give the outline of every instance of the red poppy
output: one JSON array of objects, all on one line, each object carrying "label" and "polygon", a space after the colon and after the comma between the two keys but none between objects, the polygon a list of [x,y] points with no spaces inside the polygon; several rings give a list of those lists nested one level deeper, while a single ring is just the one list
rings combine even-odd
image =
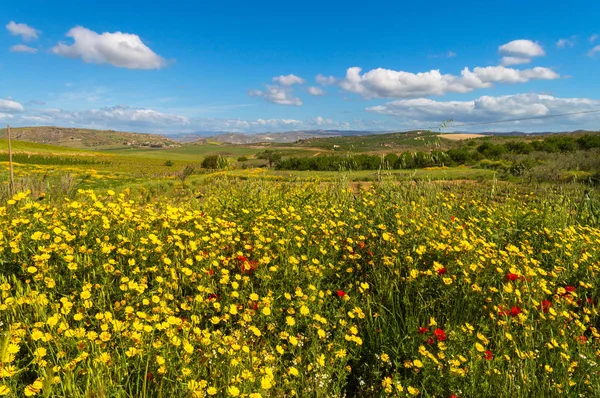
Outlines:
[{"label": "red poppy", "polygon": [[510,311],[510,315],[514,317],[518,316],[522,311],[522,309],[521,308],[517,306],[513,306]]},{"label": "red poppy", "polygon": [[427,342],[429,345],[433,345],[435,342],[435,340],[431,337],[430,336],[427,340]]},{"label": "red poppy", "polygon": [[593,298],[587,298],[586,300],[587,304],[594,306],[598,305],[597,304],[597,301],[592,299]]},{"label": "red poppy", "polygon": [[447,337],[445,333],[442,329],[438,328],[434,331],[434,334],[438,341],[443,341],[447,339]]},{"label": "red poppy", "polygon": [[547,313],[549,308],[552,307],[552,302],[548,300],[542,300],[541,305],[541,310],[545,313]]},{"label": "red poppy", "polygon": [[217,300],[219,299],[219,295],[214,293],[212,293],[208,295],[208,300]]},{"label": "red poppy", "polygon": [[518,275],[511,273],[507,273],[506,275],[506,279],[510,281],[514,281],[518,279]]},{"label": "red poppy", "polygon": [[451,394],[449,398],[458,398],[455,394],[452,394],[452,396]]},{"label": "red poppy", "polygon": [[455,216],[451,216],[451,221],[453,221],[453,223],[456,219],[456,217]]},{"label": "red poppy", "polygon": [[492,360],[493,358],[493,354],[490,350],[486,350],[484,354],[485,354],[485,359],[488,360]]},{"label": "red poppy", "polygon": [[340,296],[340,298],[346,296],[346,292],[342,290],[337,290],[337,294],[339,298]]},{"label": "red poppy", "polygon": [[438,269],[437,273],[439,274],[437,275],[443,275],[447,273],[447,269],[445,267],[441,267],[443,268]]},{"label": "red poppy", "polygon": [[419,327],[418,330],[418,334],[425,334],[428,330],[428,328],[424,327]]},{"label": "red poppy", "polygon": [[149,372],[146,375],[146,380],[153,380],[154,378],[154,377],[153,373]]},{"label": "red poppy", "polygon": [[566,286],[565,289],[568,292],[572,292],[576,290],[577,289],[573,286],[569,285],[570,286]]},{"label": "red poppy", "polygon": [[211,276],[215,274],[213,273],[216,272],[212,269],[211,268],[208,272],[210,276],[211,274]]},{"label": "red poppy", "polygon": [[362,250],[365,246],[365,243],[361,241],[359,242],[358,243],[359,246]]},{"label": "red poppy", "polygon": [[581,344],[585,344],[587,342],[588,338],[586,336],[582,335],[577,338],[577,339]]}]

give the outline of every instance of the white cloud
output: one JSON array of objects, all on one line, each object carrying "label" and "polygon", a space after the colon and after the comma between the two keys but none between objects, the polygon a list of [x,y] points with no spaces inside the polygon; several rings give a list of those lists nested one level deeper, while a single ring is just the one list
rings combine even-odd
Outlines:
[{"label": "white cloud", "polygon": [[529,40],[525,40],[515,40],[505,44],[499,47],[499,51],[502,55],[518,57],[525,58],[529,58],[546,55],[543,49],[538,43]]},{"label": "white cloud", "polygon": [[299,77],[292,74],[288,75],[283,75],[276,77],[275,77],[271,80],[280,84],[284,86],[291,86],[295,84],[304,84],[305,80],[300,77]]},{"label": "white cloud", "polygon": [[531,69],[519,70],[502,66],[491,66],[489,67],[476,67],[473,71],[476,76],[484,82],[517,83],[524,83],[533,80],[552,80],[560,78],[560,75],[548,68],[542,67],[535,67]]},{"label": "white cloud", "polygon": [[566,39],[562,38],[564,39],[559,39],[556,44],[558,48],[572,47],[575,45],[575,41],[572,39]]},{"label": "white cloud", "polygon": [[138,35],[119,32],[111,33],[107,32],[100,34],[80,26],[71,29],[66,36],[73,38],[74,42],[71,46],[61,42],[51,49],[57,55],[73,58],[80,58],[89,63],[93,63],[102,64],[107,63],[114,66],[132,69],[159,69],[166,66],[166,61],[144,44]]},{"label": "white cloud", "polygon": [[10,49],[11,52],[16,52],[29,53],[34,54],[38,52],[39,51],[35,48],[30,47],[22,44],[19,44],[12,46]]},{"label": "white cloud", "polygon": [[[532,94],[517,94],[496,97],[490,96],[483,96],[471,101],[437,101],[426,99],[399,100],[368,108],[367,111],[396,117],[399,122],[411,122],[421,126],[428,123],[436,124],[448,119],[452,119],[457,123],[482,123],[502,120],[554,115],[600,109],[600,100],[581,98],[558,98],[550,95]],[[588,113],[557,118],[532,120],[507,123],[509,129],[513,129],[517,126],[526,128],[542,128],[555,131],[597,126],[600,121],[600,113]],[[499,125],[472,127],[476,130],[500,130]]]},{"label": "white cloud", "polygon": [[15,23],[14,21],[10,21],[6,26],[7,30],[14,36],[21,36],[22,40],[28,41],[33,39],[37,39],[40,31],[33,28],[25,24],[21,23]]},{"label": "white cloud", "polygon": [[23,105],[18,102],[15,101],[10,99],[0,99],[0,111],[7,112],[20,112],[24,111],[24,109]]},{"label": "white cloud", "polygon": [[248,93],[249,96],[254,97],[261,97],[269,102],[281,105],[294,105],[299,106],[303,104],[301,100],[293,95],[293,92],[290,88],[273,85],[267,85],[265,90],[250,90]]},{"label": "white cloud", "polygon": [[364,129],[379,130],[390,126],[379,120],[355,120],[351,122],[334,120],[323,116],[318,116],[301,120],[289,118],[259,118],[253,119],[217,118],[190,118],[171,113],[145,108],[136,108],[122,105],[103,108],[98,108],[76,111],[52,108],[33,107],[24,112],[14,113],[14,105],[9,109],[5,111],[4,102],[0,102],[0,119],[10,119],[12,126],[28,126],[37,125],[90,128],[165,134],[174,133],[189,133],[203,131],[217,131],[250,133],[321,129]]},{"label": "white cloud", "polygon": [[593,56],[595,53],[600,52],[600,45],[598,45],[594,47],[586,54],[589,56]]},{"label": "white cloud", "polygon": [[477,67],[470,71],[468,67],[463,69],[460,76],[445,74],[441,74],[439,70],[433,70],[426,72],[415,73],[378,68],[361,74],[361,68],[357,67],[348,68],[345,79],[334,80],[344,90],[359,94],[368,99],[377,98],[406,98],[436,95],[443,95],[447,93],[466,93],[476,89],[492,87],[492,83],[522,83],[536,79],[556,79],[561,77],[549,68],[537,67],[532,69],[520,70],[498,66],[484,67]]},{"label": "white cloud", "polygon": [[335,77],[331,76],[325,76],[321,74],[319,74],[315,77],[315,81],[320,84],[325,85],[330,85],[335,84],[336,80]]},{"label": "white cloud", "polygon": [[168,128],[181,128],[190,124],[189,118],[160,112],[151,109],[137,108],[119,105],[119,106],[79,111],[70,111],[58,109],[37,109],[35,113],[29,113],[21,118],[25,123],[46,124],[65,126],[72,126],[103,129],[108,128],[126,130],[142,130],[149,129],[153,131]]},{"label": "white cloud", "polygon": [[318,87],[313,86],[309,86],[307,91],[308,91],[309,94],[315,96],[323,96],[327,93],[324,90]]},{"label": "white cloud", "polygon": [[513,65],[524,64],[531,62],[531,59],[518,57],[506,56],[507,57],[502,57],[501,62],[502,65],[507,66]]},{"label": "white cloud", "polygon": [[531,62],[531,58],[545,55],[543,48],[538,43],[528,40],[520,39],[522,40],[514,40],[499,47],[499,53],[503,55],[503,57],[501,61],[502,65],[510,65],[523,64]]},{"label": "white cloud", "polygon": [[594,43],[600,36],[597,34],[592,34],[589,39],[590,44],[591,43]]}]

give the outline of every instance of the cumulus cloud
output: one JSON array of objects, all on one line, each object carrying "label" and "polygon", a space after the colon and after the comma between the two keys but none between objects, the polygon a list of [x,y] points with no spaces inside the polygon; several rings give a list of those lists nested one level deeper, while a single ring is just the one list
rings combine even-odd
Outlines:
[{"label": "cumulus cloud", "polygon": [[20,112],[24,111],[24,109],[23,105],[16,101],[9,99],[0,99],[0,111],[12,113],[13,112]]},{"label": "cumulus cloud", "polygon": [[6,26],[7,30],[14,36],[21,36],[22,40],[28,41],[33,39],[37,39],[40,31],[33,28],[23,23],[15,23],[14,21],[10,21]]},{"label": "cumulus cloud", "polygon": [[290,88],[273,85],[267,85],[265,90],[250,90],[248,93],[249,96],[254,97],[262,97],[267,101],[273,103],[281,105],[293,105],[300,106],[303,104],[301,100],[294,96],[293,92]]},{"label": "cumulus cloud", "polygon": [[313,86],[309,86],[307,91],[308,91],[309,94],[315,96],[323,96],[327,93],[324,90],[318,87]]},{"label": "cumulus cloud", "polygon": [[120,105],[118,106],[78,111],[71,111],[53,108],[47,109],[38,109],[34,112],[21,116],[22,123],[45,124],[64,126],[72,126],[94,128],[106,128],[143,131],[148,128],[153,131],[174,128],[181,128],[189,125],[190,121],[186,117],[159,112],[155,110],[142,108],[137,108]]},{"label": "cumulus cloud", "polygon": [[531,69],[519,70],[502,66],[491,66],[489,67],[476,67],[473,71],[476,76],[484,82],[488,83],[492,82],[511,83],[524,83],[533,80],[552,80],[560,78],[560,75],[548,68],[542,67],[535,67]]},{"label": "cumulus cloud", "polygon": [[546,80],[560,78],[558,74],[548,68],[538,67],[532,69],[520,70],[498,66],[490,67],[475,67],[472,72],[468,67],[463,69],[460,76],[448,74],[441,74],[439,70],[433,70],[426,72],[415,73],[378,68],[361,74],[362,69],[358,67],[348,68],[345,79],[334,80],[341,88],[347,91],[359,94],[366,98],[406,98],[436,95],[442,95],[448,93],[465,93],[477,89],[491,87],[493,83],[522,83],[536,79]]},{"label": "cumulus cloud", "polygon": [[559,39],[556,44],[558,48],[572,47],[575,45],[575,41],[573,39],[569,39],[563,38],[564,39]]},{"label": "cumulus cloud", "polygon": [[100,34],[83,27],[78,26],[71,29],[65,36],[72,38],[74,42],[70,45],[61,42],[52,48],[53,53],[62,56],[72,58],[81,58],[85,63],[108,64],[118,67],[133,69],[159,69],[166,66],[166,60],[157,54],[144,44],[138,35],[119,32],[111,33],[107,32]]},{"label": "cumulus cloud", "polygon": [[531,58],[545,55],[543,48],[538,43],[528,40],[520,39],[522,40],[514,40],[499,47],[499,53],[504,56],[502,60],[502,65],[510,65],[527,63],[531,62]]},{"label": "cumulus cloud", "polygon": [[592,56],[596,53],[600,52],[600,45],[598,45],[594,47],[587,53],[588,56]]},{"label": "cumulus cloud", "polygon": [[10,49],[11,52],[16,52],[29,53],[34,54],[38,52],[39,51],[35,48],[30,47],[26,45],[20,44],[16,45],[13,45]]},{"label": "cumulus cloud", "polygon": [[[584,98],[558,98],[550,95],[532,94],[516,94],[503,96],[483,96],[471,101],[437,101],[423,98],[417,99],[399,100],[368,108],[367,111],[393,116],[399,120],[410,121],[417,123],[439,123],[444,120],[451,119],[459,123],[482,123],[501,120],[553,115],[600,109],[600,100],[596,100]],[[590,113],[588,114],[572,115],[547,121],[543,119],[518,122],[519,126],[533,126],[554,129],[563,122],[567,130],[596,125],[600,122],[600,113]],[[508,128],[514,128],[516,121]]]},{"label": "cumulus cloud", "polygon": [[315,81],[320,84],[325,85],[330,85],[335,84],[336,80],[335,77],[331,76],[325,76],[321,74],[319,74],[315,77]]},{"label": "cumulus cloud", "polygon": [[545,55],[543,48],[537,43],[530,40],[514,40],[499,47],[499,52],[506,55],[513,56],[528,58],[536,57]]},{"label": "cumulus cloud", "polygon": [[12,104],[7,105],[3,99],[0,103],[0,119],[10,119],[11,125],[20,126],[29,126],[36,125],[108,129],[152,133],[190,133],[202,131],[217,131],[251,133],[320,129],[367,129],[380,130],[385,124],[381,121],[355,120],[351,122],[334,120],[330,118],[319,116],[304,119],[280,118],[260,118],[252,119],[222,118],[190,118],[167,112],[163,112],[147,108],[138,108],[121,105],[111,107],[82,110],[76,111],[53,108],[34,107],[23,112],[14,112],[19,107]]},{"label": "cumulus cloud", "polygon": [[305,80],[300,77],[294,75],[294,74],[290,74],[288,75],[284,75],[278,76],[273,78],[272,81],[280,84],[284,86],[291,86],[295,84],[304,84]]}]

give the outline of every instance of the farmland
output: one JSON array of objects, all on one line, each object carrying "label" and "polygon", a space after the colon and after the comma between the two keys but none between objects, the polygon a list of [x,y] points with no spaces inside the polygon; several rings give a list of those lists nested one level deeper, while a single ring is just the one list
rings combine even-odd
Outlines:
[{"label": "farmland", "polygon": [[[0,197],[0,393],[7,396],[98,397],[222,396],[269,397],[363,397],[600,396],[600,316],[598,312],[600,259],[600,195],[590,176],[594,173],[595,148],[521,155],[507,153],[492,162],[524,161],[516,156],[537,156],[535,166],[522,173],[466,165],[397,169],[323,171],[265,168],[265,148],[277,152],[282,158],[323,156],[327,145],[357,145],[361,138],[353,137],[347,142],[335,137],[316,144],[236,146],[213,142],[160,149],[140,148],[107,148],[94,151],[20,141],[14,143],[18,194],[8,194],[6,157],[1,158],[2,186]],[[476,137],[477,146],[452,139],[428,150],[466,148],[474,154],[483,141],[498,144],[519,138]],[[202,167],[202,161],[212,155],[225,157],[227,166],[218,170]],[[379,154],[382,137],[365,139],[365,153]],[[546,179],[542,172],[565,173],[569,178]],[[411,136],[396,140],[409,148]],[[415,151],[429,148],[419,140]]]}]

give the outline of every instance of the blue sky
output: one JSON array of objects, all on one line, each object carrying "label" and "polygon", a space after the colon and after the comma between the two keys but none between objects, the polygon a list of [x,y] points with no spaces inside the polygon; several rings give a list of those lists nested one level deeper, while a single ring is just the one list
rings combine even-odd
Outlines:
[{"label": "blue sky", "polygon": [[0,4],[0,96],[0,122],[16,126],[43,125],[107,128],[136,131],[168,133],[206,131],[259,132],[316,129],[402,130],[437,126],[446,119],[453,119],[457,130],[571,130],[581,128],[600,129],[600,113],[497,124],[459,125],[596,110],[600,103],[600,3],[589,1],[558,1],[420,2],[336,3],[320,1],[286,2],[109,1],[95,2],[44,0],[25,0]]}]

